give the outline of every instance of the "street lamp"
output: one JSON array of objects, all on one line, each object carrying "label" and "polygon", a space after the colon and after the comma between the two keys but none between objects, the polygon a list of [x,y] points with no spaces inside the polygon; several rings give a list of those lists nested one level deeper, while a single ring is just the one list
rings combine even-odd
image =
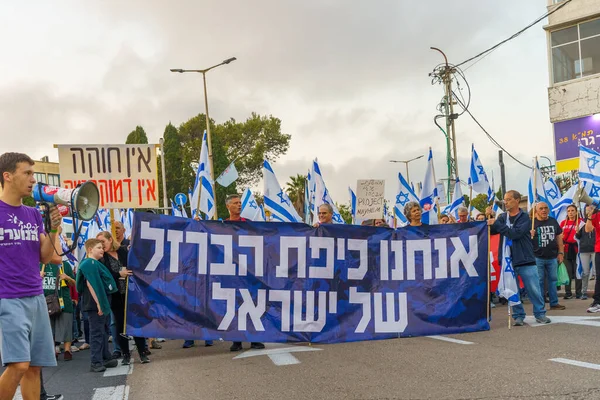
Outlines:
[{"label": "street lamp", "polygon": [[421,158],[425,156],[424,155],[420,155],[420,156],[407,160],[391,160],[388,162],[395,163],[404,163],[406,167],[406,179],[409,184],[410,184],[408,163],[409,164],[411,162]]},{"label": "street lamp", "polygon": [[[236,57],[232,57],[225,60],[220,63],[205,69],[190,70],[182,69],[170,69],[171,72],[182,73],[190,72],[197,73],[201,73],[203,77],[204,96],[205,104],[205,111],[206,123],[207,137],[208,157],[211,169],[211,179],[214,185],[214,172],[213,161],[211,138],[210,123],[208,108],[207,89],[206,84],[206,73],[211,70],[222,65],[228,64],[236,60]],[[216,191],[215,194],[215,212],[213,218],[215,220],[218,218],[217,214]],[[213,185],[213,191],[215,190]]]}]

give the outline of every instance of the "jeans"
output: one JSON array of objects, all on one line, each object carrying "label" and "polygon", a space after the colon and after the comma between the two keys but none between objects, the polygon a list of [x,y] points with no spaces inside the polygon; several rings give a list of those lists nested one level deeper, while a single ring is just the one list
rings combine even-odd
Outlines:
[{"label": "jeans", "polygon": [[114,312],[112,313],[111,313],[110,334],[111,335],[113,339],[112,344],[113,342],[113,352],[119,352],[123,353],[121,349],[120,341],[118,340],[119,332],[117,329],[117,324],[116,324]]},{"label": "jeans", "polygon": [[83,311],[82,313],[83,317],[83,322],[84,332],[85,342],[88,344],[90,344],[90,329],[88,316],[88,312]]},{"label": "jeans", "polygon": [[565,266],[570,279],[569,284],[565,286],[565,295],[569,295],[572,296],[572,282],[575,281],[576,297],[581,297],[582,293],[582,279],[577,279],[576,276],[578,264],[577,266],[577,260],[569,260],[565,258],[564,261]]},{"label": "jeans", "polygon": [[[120,347],[120,350],[123,355],[130,355],[129,340],[125,337],[120,334],[124,331],[124,317],[125,319],[124,309],[119,307],[118,309],[113,310],[112,314],[115,325],[115,330],[117,334],[113,338],[113,343],[118,343]],[[134,341],[136,345],[140,357],[146,348],[145,339],[141,337],[134,337]]]},{"label": "jeans", "polygon": [[112,356],[109,349],[108,334],[110,319],[110,315],[104,315],[100,316],[97,312],[92,311],[88,313],[88,318],[90,329],[90,337],[91,341],[90,345],[91,357],[91,361],[92,365],[102,364],[106,361],[110,360]]},{"label": "jeans", "polygon": [[591,267],[595,269],[595,258],[594,253],[579,253],[582,265],[583,270],[582,279],[582,294],[587,295],[588,286]]},{"label": "jeans", "polygon": [[550,306],[554,306],[558,304],[557,279],[557,272],[558,264],[557,259],[542,259],[536,257],[536,263],[538,271],[540,292],[543,292],[544,288],[544,282],[545,276],[547,276],[548,282],[548,293],[550,302]]},{"label": "jeans", "polygon": [[595,255],[595,269],[596,273],[595,288],[593,298],[594,299],[593,303],[596,304],[600,304],[600,253],[596,252]]},{"label": "jeans", "polygon": [[79,316],[80,312],[79,304],[75,305],[74,304],[73,323],[73,338],[74,340],[79,338],[79,334],[80,326],[78,321],[80,320]]},{"label": "jeans", "polygon": [[[540,281],[538,273],[538,269],[536,265],[529,265],[525,266],[514,267],[516,275],[521,278],[528,293],[529,298],[533,306],[533,312],[535,317],[537,318],[545,316],[546,312],[544,306],[544,300],[540,288]],[[512,307],[513,317],[515,319],[524,319],[526,315],[524,308],[522,304],[517,305]]]}]

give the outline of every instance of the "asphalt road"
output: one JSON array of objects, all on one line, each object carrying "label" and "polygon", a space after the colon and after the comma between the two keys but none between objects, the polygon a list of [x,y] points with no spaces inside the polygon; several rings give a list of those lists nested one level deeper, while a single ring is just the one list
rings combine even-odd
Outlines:
[{"label": "asphalt road", "polygon": [[[44,369],[46,387],[49,393],[62,393],[67,399],[168,399],[244,399],[494,399],[600,399],[600,350],[595,342],[600,332],[600,315],[585,313],[590,301],[574,300],[560,300],[568,309],[547,313],[554,323],[540,326],[530,317],[526,326],[507,329],[507,307],[499,307],[493,310],[492,330],[488,331],[434,338],[425,337],[311,346],[305,345],[267,344],[267,351],[249,350],[246,342],[244,352],[231,353],[228,342],[216,342],[214,347],[204,347],[201,341],[192,349],[181,349],[182,341],[167,341],[161,350],[153,350],[150,364],[139,364],[136,359],[132,368],[122,367],[107,375],[89,372],[89,351],[75,353],[72,362],[59,361],[59,367]],[[527,312],[531,313],[531,305],[525,305]]]},{"label": "asphalt road", "polygon": [[[564,359],[595,364],[600,369],[600,351],[594,342],[600,331],[600,315],[585,313],[591,300],[561,300],[568,309],[547,313],[556,323],[541,326],[530,320],[530,326],[507,328],[507,307],[499,307],[493,310],[492,330],[484,332],[447,336],[467,343],[453,342],[425,337],[315,346],[273,344],[266,347],[271,350],[284,348],[317,350],[290,353],[300,363],[277,366],[276,362],[285,364],[289,354],[264,355],[261,351],[246,350],[242,353],[229,353],[229,343],[217,342],[214,347],[203,347],[203,342],[197,342],[198,348],[181,349],[182,340],[164,343],[164,349],[153,352],[153,363],[136,367],[128,379],[130,399],[369,399],[589,399],[600,398],[600,370],[550,360]],[[241,354],[254,356],[233,359]],[[524,306],[530,314],[531,304]]]}]

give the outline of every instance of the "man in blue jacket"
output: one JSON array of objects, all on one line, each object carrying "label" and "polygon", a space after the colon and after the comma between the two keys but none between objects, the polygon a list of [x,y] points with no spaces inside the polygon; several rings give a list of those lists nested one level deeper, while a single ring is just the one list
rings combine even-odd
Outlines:
[{"label": "man in blue jacket", "polygon": [[[531,221],[527,213],[523,212],[519,207],[521,196],[516,190],[506,191],[504,198],[506,212],[499,215],[497,219],[488,219],[488,224],[491,229],[491,234],[499,234],[510,241],[512,264],[516,275],[521,277],[533,306],[534,315],[537,323],[550,323],[551,321],[546,315],[544,304],[544,299],[540,290],[538,270],[534,254],[531,236]],[[514,326],[523,326],[526,314],[522,304],[513,307]],[[503,256],[503,240],[500,240],[498,255],[501,260]],[[490,217],[493,211],[489,206],[485,213]]]}]

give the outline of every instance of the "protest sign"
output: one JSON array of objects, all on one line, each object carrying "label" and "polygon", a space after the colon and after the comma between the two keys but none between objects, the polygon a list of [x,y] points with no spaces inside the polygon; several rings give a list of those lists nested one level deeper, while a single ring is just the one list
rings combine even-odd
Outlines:
[{"label": "protest sign", "polygon": [[58,145],[61,186],[68,188],[73,188],[86,181],[93,181],[98,187],[100,195],[100,208],[158,208],[158,188],[156,148],[156,144],[130,144],[128,145]]},{"label": "protest sign", "polygon": [[127,335],[179,339],[218,339],[254,342],[297,342],[330,343],[429,335],[438,335],[487,330],[488,266],[487,226],[482,223],[451,224],[397,229],[329,224],[314,228],[305,224],[287,223],[200,221],[140,212],[135,214],[128,268],[134,271],[129,283],[126,325]]},{"label": "protest sign", "polygon": [[384,198],[385,180],[358,180],[357,184],[356,201],[356,218],[361,220],[370,219],[379,219],[383,218]]}]

